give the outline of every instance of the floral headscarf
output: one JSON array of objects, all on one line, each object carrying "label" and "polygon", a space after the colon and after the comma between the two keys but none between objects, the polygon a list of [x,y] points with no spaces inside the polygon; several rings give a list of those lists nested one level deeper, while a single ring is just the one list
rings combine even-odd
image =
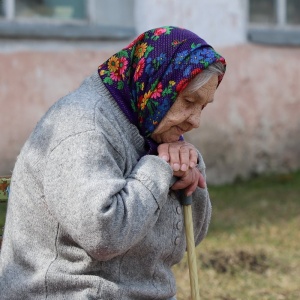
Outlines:
[{"label": "floral headscarf", "polygon": [[[141,134],[148,140],[156,127],[166,114],[175,101],[177,96],[197,74],[207,68],[210,64],[220,61],[225,65],[225,59],[222,57],[210,46],[202,39],[195,34],[188,30],[175,27],[167,26],[150,30],[142,34],[126,47],[112,56],[98,68],[99,75],[109,91],[131,123],[137,126]],[[223,79],[220,75],[219,82]]]}]

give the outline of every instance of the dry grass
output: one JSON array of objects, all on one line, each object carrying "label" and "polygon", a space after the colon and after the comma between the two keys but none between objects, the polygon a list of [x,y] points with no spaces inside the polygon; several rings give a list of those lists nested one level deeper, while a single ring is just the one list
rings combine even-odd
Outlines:
[{"label": "dry grass", "polygon": [[[213,206],[213,217],[208,236],[196,249],[198,258],[199,280],[201,300],[300,300],[300,172],[292,174],[286,175],[277,175],[257,178],[247,182],[241,182],[231,185],[210,188],[210,192]],[[178,300],[190,300],[190,289],[186,256],[181,263],[174,267],[178,290],[177,296]]]},{"label": "dry grass", "polygon": [[[257,178],[247,182],[241,182],[231,185],[210,188],[210,193],[213,206],[213,217],[208,235],[204,241],[197,247],[200,292],[201,300],[300,300],[300,172],[292,174],[286,175],[279,175]],[[178,289],[177,300],[190,300],[190,289],[186,256],[183,261],[174,268]],[[0,226],[4,224],[5,205],[0,205]]]}]

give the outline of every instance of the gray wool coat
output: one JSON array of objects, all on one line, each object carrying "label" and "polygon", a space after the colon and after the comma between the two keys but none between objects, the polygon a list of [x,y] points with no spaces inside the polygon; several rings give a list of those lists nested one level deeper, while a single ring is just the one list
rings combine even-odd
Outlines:
[{"label": "gray wool coat", "polygon": [[[176,286],[171,267],[182,259],[186,248],[183,220],[182,206],[176,193],[170,190],[173,174],[169,164],[155,155],[145,155],[144,140],[135,126],[130,123],[102,83],[97,72],[85,80],[79,88],[54,104],[39,122],[22,149],[14,168],[0,260],[0,300],[29,299],[46,299],[50,300],[69,299],[75,300],[90,299],[139,299],[175,299]],[[211,206],[207,190],[198,188],[193,195],[193,213],[196,243],[198,243],[206,236],[211,214]],[[204,163],[199,153],[199,169],[204,173]]]}]

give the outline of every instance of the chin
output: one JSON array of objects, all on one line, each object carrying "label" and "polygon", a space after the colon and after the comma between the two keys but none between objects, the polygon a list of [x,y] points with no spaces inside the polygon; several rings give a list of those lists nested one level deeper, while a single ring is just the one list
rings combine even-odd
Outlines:
[{"label": "chin", "polygon": [[169,143],[178,142],[180,137],[181,136],[170,136],[172,137],[168,137],[162,138],[162,143]]}]

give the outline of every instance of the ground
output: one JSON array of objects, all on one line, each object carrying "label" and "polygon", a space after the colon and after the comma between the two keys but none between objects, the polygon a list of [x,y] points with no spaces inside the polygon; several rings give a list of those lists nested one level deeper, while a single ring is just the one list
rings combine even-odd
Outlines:
[{"label": "ground", "polygon": [[[234,184],[209,188],[213,209],[213,216],[209,232],[206,238],[196,249],[198,260],[199,280],[201,300],[300,300],[300,231],[300,171],[292,174],[263,176],[246,182],[238,182]],[[179,300],[186,300],[190,299],[189,277],[186,256],[181,263],[174,267],[178,290],[177,296]]]}]

